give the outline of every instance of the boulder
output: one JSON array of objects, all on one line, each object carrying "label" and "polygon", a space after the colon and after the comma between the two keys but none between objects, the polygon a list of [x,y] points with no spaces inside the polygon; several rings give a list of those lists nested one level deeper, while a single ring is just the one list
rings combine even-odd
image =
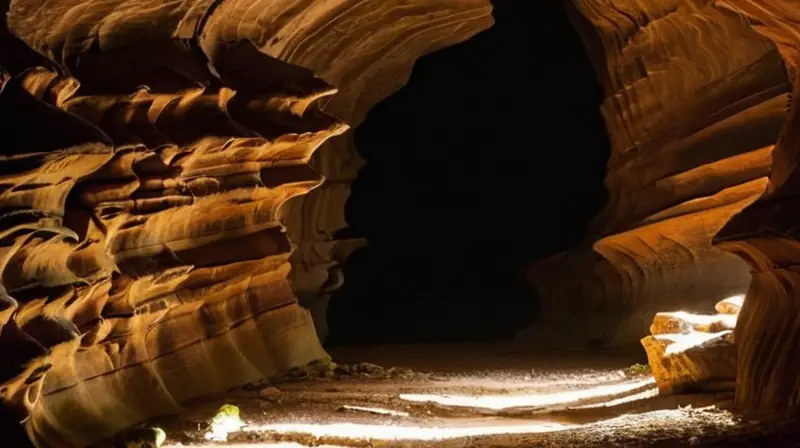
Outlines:
[{"label": "boulder", "polygon": [[716,390],[719,384],[734,384],[736,369],[736,349],[732,339],[733,333],[730,329],[716,333],[660,334],[644,337],[641,342],[647,353],[649,363],[660,393],[665,394],[705,391],[713,384]]},{"label": "boulder", "polygon": [[738,295],[736,296],[729,297],[719,302],[715,305],[715,309],[718,313],[730,315],[738,315],[742,308],[745,296],[743,295]]}]

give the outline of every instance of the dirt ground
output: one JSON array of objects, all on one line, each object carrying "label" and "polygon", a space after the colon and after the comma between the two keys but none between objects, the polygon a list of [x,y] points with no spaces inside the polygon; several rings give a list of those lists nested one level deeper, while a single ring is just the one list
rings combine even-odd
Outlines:
[{"label": "dirt ground", "polygon": [[[167,433],[166,447],[335,447],[522,447],[689,446],[800,446],[800,433],[795,416],[744,416],[729,412],[732,393],[660,397],[646,369],[630,367],[642,361],[640,352],[567,352],[533,353],[527,348],[501,344],[398,347],[366,347],[332,351],[337,364],[299,371],[282,380],[250,386],[192,405],[184,414],[152,422]],[[227,435],[227,441],[209,441],[210,421],[224,403],[236,405],[246,426]]]}]

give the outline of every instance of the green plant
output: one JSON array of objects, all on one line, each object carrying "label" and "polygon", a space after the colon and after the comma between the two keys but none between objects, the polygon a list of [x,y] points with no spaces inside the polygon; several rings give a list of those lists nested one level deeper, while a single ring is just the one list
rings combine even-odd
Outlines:
[{"label": "green plant", "polygon": [[637,375],[650,374],[651,370],[649,365],[637,363],[632,365],[625,369],[625,373],[629,375]]}]

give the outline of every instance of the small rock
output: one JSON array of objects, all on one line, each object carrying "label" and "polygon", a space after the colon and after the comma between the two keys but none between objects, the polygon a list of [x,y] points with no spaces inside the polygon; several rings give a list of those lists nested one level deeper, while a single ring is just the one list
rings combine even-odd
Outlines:
[{"label": "small rock", "polygon": [[334,373],[336,374],[343,375],[350,375],[351,373],[351,369],[349,365],[339,364],[337,364],[334,369]]},{"label": "small rock", "polygon": [[734,315],[738,315],[742,308],[745,297],[745,295],[737,295],[725,299],[719,302],[715,306],[715,308],[718,313]]},{"label": "small rock", "polygon": [[280,399],[281,395],[281,391],[274,387],[269,387],[263,389],[258,392],[258,398],[271,401],[276,401]]},{"label": "small rock", "polygon": [[413,377],[414,377],[414,372],[410,369],[398,369],[396,375],[397,376],[402,379],[409,379]]},{"label": "small rock", "polygon": [[385,369],[378,365],[371,363],[359,363],[354,366],[357,372],[373,376],[377,376],[385,374]]},{"label": "small rock", "polygon": [[310,377],[317,378],[327,378],[332,377],[334,372],[336,368],[336,364],[329,360],[322,360],[318,361],[314,361],[307,365],[307,369]]}]

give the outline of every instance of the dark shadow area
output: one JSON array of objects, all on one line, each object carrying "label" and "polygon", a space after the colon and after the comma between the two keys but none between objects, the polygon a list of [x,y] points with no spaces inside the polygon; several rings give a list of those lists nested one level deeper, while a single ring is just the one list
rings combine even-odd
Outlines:
[{"label": "dark shadow area", "polygon": [[534,288],[522,278],[525,264],[576,245],[583,237],[590,219],[599,212],[607,198],[603,183],[609,143],[599,109],[602,93],[583,46],[560,1],[499,0],[495,1],[495,26],[466,42],[418,60],[408,85],[372,109],[365,123],[355,131],[356,144],[367,163],[355,182],[347,210],[350,234],[368,238],[370,247],[354,253],[345,266],[345,285],[333,297],[329,311],[330,344],[488,340],[506,338],[533,319],[538,305]]}]

